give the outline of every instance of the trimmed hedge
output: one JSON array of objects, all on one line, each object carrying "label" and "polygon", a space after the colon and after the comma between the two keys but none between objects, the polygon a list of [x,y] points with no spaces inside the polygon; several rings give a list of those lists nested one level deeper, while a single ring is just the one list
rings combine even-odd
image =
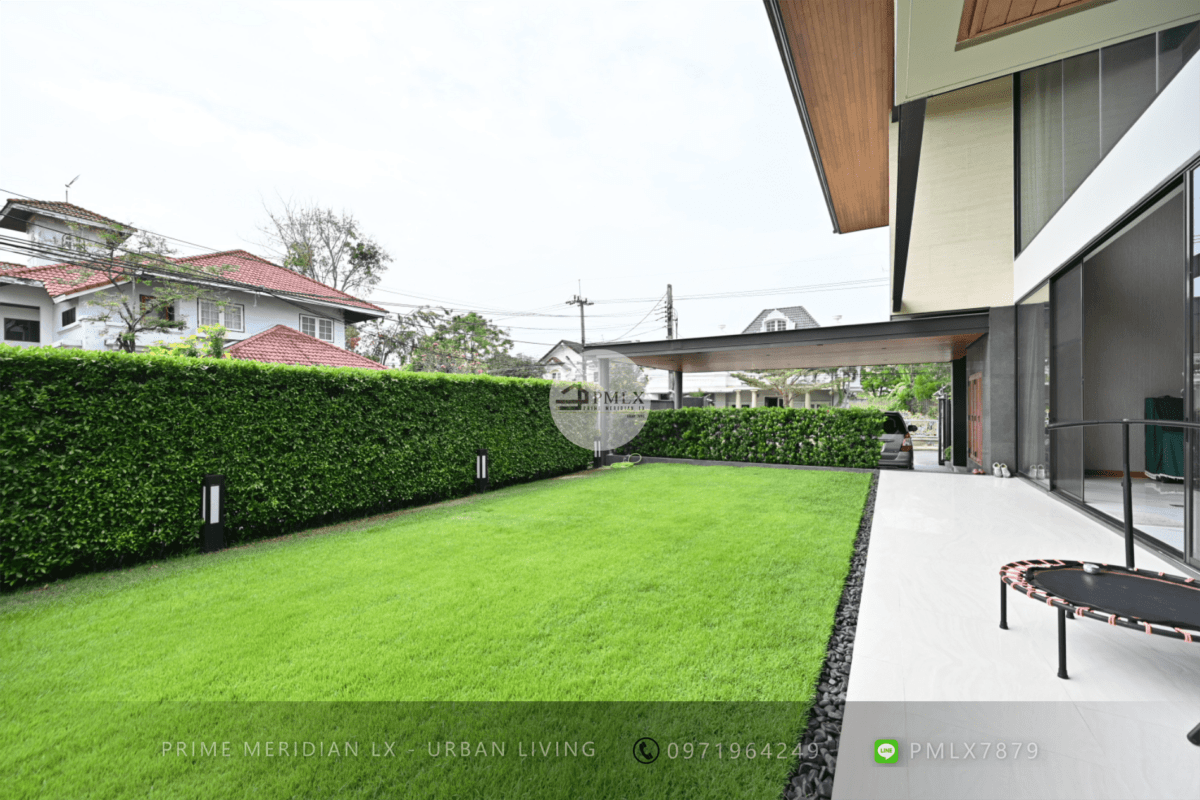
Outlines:
[{"label": "trimmed hedge", "polygon": [[616,451],[620,454],[638,453],[642,456],[835,467],[876,468],[881,454],[884,413],[875,410],[826,408],[808,409],[763,407],[759,408],[711,408],[650,411],[645,427],[636,438]]},{"label": "trimmed hedge", "polygon": [[589,464],[592,453],[571,443],[555,429],[549,407],[548,380],[274,365],[254,362],[0,346],[0,587],[8,588],[84,571],[108,568],[197,549],[200,529],[200,484],[205,473],[225,474],[228,494],[226,540],[232,544],[326,522],[465,495],[473,490],[477,447],[490,449],[492,485],[503,485],[579,470]]}]

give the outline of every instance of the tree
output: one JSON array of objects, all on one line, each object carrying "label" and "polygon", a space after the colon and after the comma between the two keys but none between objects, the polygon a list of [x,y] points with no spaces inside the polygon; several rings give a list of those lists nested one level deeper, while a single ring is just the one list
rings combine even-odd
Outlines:
[{"label": "tree", "polygon": [[71,224],[77,235],[71,236],[72,261],[77,276],[75,283],[82,285],[99,277],[107,288],[89,297],[87,303],[94,310],[81,320],[118,324],[121,330],[116,334],[117,347],[126,352],[135,353],[139,334],[151,332],[168,333],[187,328],[187,321],[177,317],[176,310],[182,303],[205,299],[223,306],[227,301],[211,288],[197,281],[219,280],[232,266],[186,266],[175,263],[171,257],[176,254],[163,237],[142,232],[130,247],[127,236],[133,229],[120,225],[101,233],[99,242],[89,241],[79,234],[81,225]]},{"label": "tree", "polygon": [[832,404],[840,407],[848,396],[848,388],[859,375],[860,368],[855,366],[827,368],[819,371],[829,379],[822,387],[830,390],[833,397]]},{"label": "tree", "polygon": [[487,370],[488,374],[511,377],[541,378],[545,368],[535,357],[516,353],[502,352],[492,357],[487,364]]},{"label": "tree", "polygon": [[443,310],[443,316],[437,320],[432,329],[415,343],[406,368],[415,371],[460,373],[486,373],[488,363],[502,354],[508,354],[513,344],[504,330],[495,326],[486,319],[474,312],[458,315],[451,315]]},{"label": "tree", "polygon": [[932,410],[932,401],[937,392],[951,381],[950,365],[942,363],[927,363],[868,368],[864,369],[862,384],[865,390],[878,397],[889,397],[888,410],[906,411],[915,414],[928,415]]},{"label": "tree", "polygon": [[774,391],[779,394],[783,406],[790,407],[794,397],[808,394],[823,387],[816,382],[816,378],[821,374],[821,370],[813,369],[792,369],[788,370],[765,370],[753,373],[734,372],[732,376],[752,387]]},{"label": "tree", "polygon": [[170,355],[183,357],[214,358],[230,358],[229,354],[224,352],[225,339],[227,330],[224,326],[218,325],[198,327],[198,334],[193,334],[175,343],[165,343],[159,342],[151,345],[147,348],[147,352],[165,355]]},{"label": "tree", "polygon": [[356,341],[351,344],[348,332],[348,346],[361,355],[391,367],[403,367],[411,361],[414,349],[427,336],[431,334],[448,314],[447,310],[424,307],[406,315],[391,319],[374,320],[355,326],[354,337]]},{"label": "tree", "polygon": [[381,279],[392,257],[379,243],[362,232],[360,225],[353,215],[345,211],[339,213],[313,204],[302,204],[281,200],[281,208],[273,209],[263,204],[268,221],[259,228],[283,265],[340,291],[351,294],[372,289]]}]

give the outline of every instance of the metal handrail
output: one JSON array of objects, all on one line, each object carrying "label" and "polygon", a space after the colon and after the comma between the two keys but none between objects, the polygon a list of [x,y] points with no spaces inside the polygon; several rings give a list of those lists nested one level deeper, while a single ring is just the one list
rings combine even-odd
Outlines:
[{"label": "metal handrail", "polygon": [[1121,419],[1119,420],[1090,420],[1054,423],[1049,424],[1044,428],[1048,432],[1068,428],[1117,424],[1122,425],[1123,449],[1123,476],[1122,480],[1125,544],[1126,566],[1130,569],[1134,568],[1134,558],[1132,512],[1132,489],[1130,475],[1130,459],[1129,426],[1135,424],[1172,428],[1185,428],[1193,430],[1200,430],[1200,423],[1168,420]]}]

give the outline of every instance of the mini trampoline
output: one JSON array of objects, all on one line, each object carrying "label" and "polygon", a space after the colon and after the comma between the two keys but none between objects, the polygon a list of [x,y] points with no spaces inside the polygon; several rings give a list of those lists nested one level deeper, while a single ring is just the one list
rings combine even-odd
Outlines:
[{"label": "mini trampoline", "polygon": [[[1193,578],[1113,565],[1087,563],[1062,560],[1030,560],[1010,563],[1001,568],[1000,628],[1007,629],[1006,586],[1058,610],[1059,678],[1067,679],[1066,656],[1066,618],[1082,617],[1136,630],[1148,635],[1158,635],[1183,640],[1189,643],[1200,643],[1200,582]],[[1200,724],[1187,735],[1190,741],[1200,747]]]}]

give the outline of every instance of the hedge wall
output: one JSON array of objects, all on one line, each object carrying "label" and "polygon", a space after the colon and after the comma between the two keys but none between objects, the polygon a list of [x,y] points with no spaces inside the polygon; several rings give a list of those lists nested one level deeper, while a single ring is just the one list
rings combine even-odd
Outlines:
[{"label": "hedge wall", "polygon": [[549,382],[540,380],[273,365],[254,362],[0,346],[0,587],[7,588],[77,572],[106,568],[197,548],[200,528],[200,483],[206,472],[226,475],[228,496],[226,538],[232,543],[294,530],[307,525],[464,495],[473,490],[476,448],[490,449],[492,485],[502,485],[582,469],[592,453],[569,442],[555,429],[548,406]]},{"label": "hedge wall", "polygon": [[877,437],[882,435],[884,416],[880,411],[829,408],[809,409],[763,407],[759,408],[712,408],[651,411],[645,426],[634,440],[616,451],[621,454],[638,453],[643,456],[839,467],[876,468],[883,445]]}]

